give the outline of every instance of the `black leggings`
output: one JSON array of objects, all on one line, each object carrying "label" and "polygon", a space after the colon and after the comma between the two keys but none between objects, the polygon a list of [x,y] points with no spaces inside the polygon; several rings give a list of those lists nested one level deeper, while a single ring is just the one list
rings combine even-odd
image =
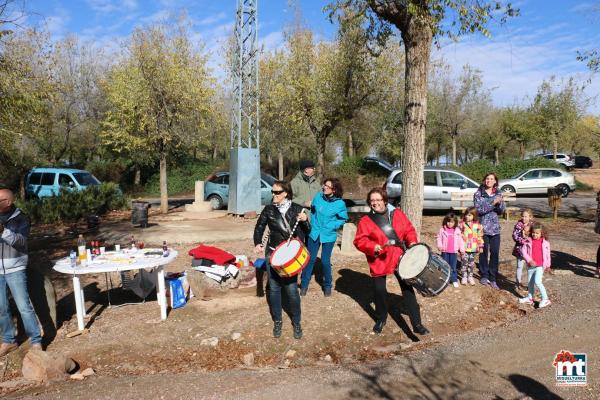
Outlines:
[{"label": "black leggings", "polygon": [[[421,324],[420,308],[419,308],[413,287],[400,278],[399,274],[396,271],[394,274],[398,280],[401,288],[404,305],[407,307],[410,320],[413,328]],[[386,276],[373,277],[375,296],[375,311],[377,321],[386,320],[388,312],[386,281]]]}]

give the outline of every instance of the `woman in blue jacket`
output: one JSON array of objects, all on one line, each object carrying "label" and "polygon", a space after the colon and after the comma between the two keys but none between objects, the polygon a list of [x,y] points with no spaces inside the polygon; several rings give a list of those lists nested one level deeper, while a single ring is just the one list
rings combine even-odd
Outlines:
[{"label": "woman in blue jacket", "polygon": [[343,200],[342,201],[343,189],[341,183],[337,178],[328,178],[323,181],[322,192],[317,193],[313,199],[311,205],[311,229],[307,243],[310,256],[310,261],[301,274],[301,296],[306,295],[319,249],[322,245],[321,256],[321,261],[323,269],[323,290],[326,297],[331,296],[332,282],[331,254],[337,238],[337,230],[341,228],[348,219],[347,209]]}]

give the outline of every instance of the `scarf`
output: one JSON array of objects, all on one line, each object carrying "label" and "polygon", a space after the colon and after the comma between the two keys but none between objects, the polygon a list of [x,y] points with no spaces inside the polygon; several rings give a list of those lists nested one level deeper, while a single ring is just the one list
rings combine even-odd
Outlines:
[{"label": "scarf", "polygon": [[278,204],[277,203],[273,203],[277,208],[284,218],[292,203],[291,200],[287,199],[285,199],[282,203]]}]

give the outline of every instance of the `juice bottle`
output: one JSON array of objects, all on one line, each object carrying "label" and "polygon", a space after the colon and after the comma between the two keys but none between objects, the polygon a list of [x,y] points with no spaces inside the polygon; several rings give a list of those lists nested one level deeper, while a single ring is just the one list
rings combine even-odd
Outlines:
[{"label": "juice bottle", "polygon": [[82,266],[85,266],[87,263],[86,242],[82,234],[79,234],[79,236],[77,242],[77,247],[78,251],[79,261]]}]

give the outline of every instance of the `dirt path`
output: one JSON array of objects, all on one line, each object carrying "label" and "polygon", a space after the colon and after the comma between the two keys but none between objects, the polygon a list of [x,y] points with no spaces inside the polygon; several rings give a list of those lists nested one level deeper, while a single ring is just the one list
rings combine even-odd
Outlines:
[{"label": "dirt path", "polygon": [[[376,362],[319,366],[291,369],[262,368],[209,373],[203,372],[165,373],[135,377],[113,377],[101,376],[84,383],[65,383],[46,389],[36,389],[31,395],[38,399],[64,399],[87,398],[93,393],[93,398],[104,399],[140,397],[144,398],[179,399],[191,398],[250,399],[308,399],[312,398],[345,399],[350,398],[365,399],[382,398],[449,399],[453,398],[470,399],[595,399],[600,388],[597,361],[600,357],[600,344],[596,333],[600,330],[600,280],[571,273],[556,275],[546,281],[554,290],[554,305],[544,310],[525,309],[528,314],[519,320],[470,333],[435,338],[435,343],[424,349],[409,350],[391,359]],[[589,362],[588,387],[555,387],[552,362],[554,355],[562,349],[587,353]]]},{"label": "dirt path", "polygon": [[[69,339],[64,336],[76,327],[69,277],[56,276],[54,283],[57,288],[62,326],[47,351],[69,354],[84,367],[92,366],[98,374],[81,382],[65,382],[46,387],[28,387],[7,397],[68,398],[124,398],[250,398],[254,399],[311,398],[523,398],[527,390],[537,390],[533,398],[593,398],[588,389],[597,388],[597,360],[600,356],[596,334],[600,327],[600,281],[591,277],[598,239],[592,232],[592,223],[562,218],[557,224],[548,224],[553,251],[553,265],[559,272],[544,280],[554,303],[550,308],[536,311],[517,306],[516,295],[512,290],[514,272],[510,235],[513,223],[503,223],[502,258],[508,261],[500,266],[503,277],[499,282],[504,290],[498,292],[482,286],[450,288],[436,298],[420,298],[424,322],[433,334],[420,338],[410,335],[396,282],[389,281],[392,316],[383,336],[372,335],[371,283],[363,257],[334,256],[335,290],[331,299],[325,299],[315,283],[302,303],[305,337],[300,341],[294,341],[287,321],[280,341],[271,338],[271,324],[264,298],[256,297],[254,288],[233,291],[209,301],[194,300],[182,309],[172,311],[166,321],[160,322],[155,300],[137,306],[107,309],[103,277],[87,276],[84,281],[92,321],[90,334]],[[562,349],[587,353],[590,361],[589,387],[555,389],[551,362],[554,354]],[[422,240],[432,244],[441,219],[438,215],[425,218]],[[26,346],[12,354],[3,380],[19,377],[19,364]],[[218,244],[236,254],[249,254],[252,244],[237,241]],[[181,257],[170,269],[181,270],[189,264],[189,258]],[[255,360],[250,367],[243,367],[242,358],[251,352]],[[219,337],[217,347],[201,345],[202,340]],[[545,389],[554,392],[561,397],[541,396]],[[239,341],[230,339],[233,331],[242,334]],[[285,362],[288,350],[294,350],[296,354]]]}]

